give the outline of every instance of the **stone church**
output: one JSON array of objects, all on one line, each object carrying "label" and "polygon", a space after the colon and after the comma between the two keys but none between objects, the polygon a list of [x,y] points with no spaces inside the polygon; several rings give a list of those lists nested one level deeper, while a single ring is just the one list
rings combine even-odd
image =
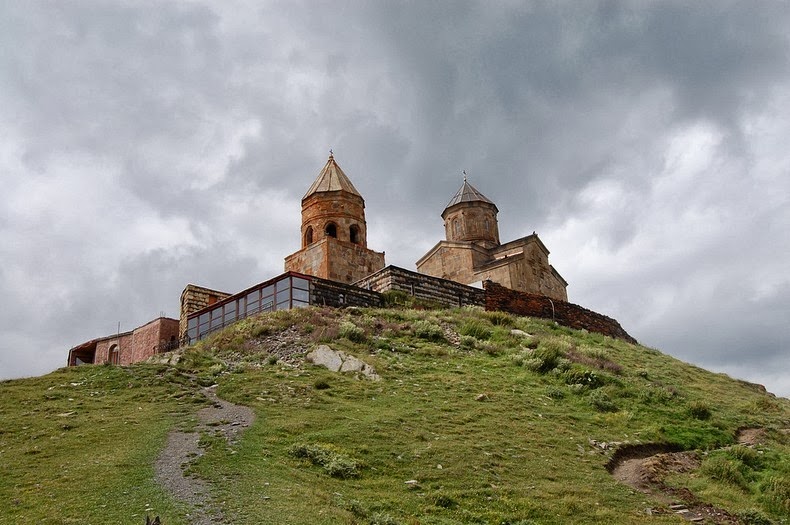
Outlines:
[{"label": "stone church", "polygon": [[[317,305],[338,306],[381,306],[381,292],[399,290],[421,299],[448,306],[475,305],[489,307],[489,294],[494,308],[509,300],[504,292],[490,293],[483,289],[483,282],[511,293],[528,292],[534,307],[518,314],[555,317],[555,305],[550,300],[567,301],[567,283],[548,262],[549,251],[535,233],[501,245],[499,235],[496,205],[465,180],[443,211],[446,239],[439,242],[417,262],[417,272],[386,265],[384,253],[368,249],[364,199],[331,155],[301,201],[301,249],[285,258],[285,273],[234,294],[191,284],[187,285],[181,295],[180,319],[158,318],[132,331],[94,339],[69,349],[68,365],[109,362],[124,365],[145,360],[154,355],[200,339],[243,318],[263,312]],[[620,326],[610,328],[610,321],[587,320],[591,312],[567,304],[580,328],[603,326],[617,336]]]},{"label": "stone church", "polygon": [[447,205],[441,215],[444,222],[446,239],[439,242],[416,263],[418,272],[471,285],[489,280],[514,290],[538,294],[567,302],[567,283],[548,261],[549,251],[536,233],[501,245],[499,234],[496,205],[470,184],[465,178],[463,184]]},{"label": "stone church", "polygon": [[[548,261],[549,251],[536,234],[500,244],[496,205],[464,179],[463,184],[450,201],[441,215],[444,221],[446,239],[439,242],[416,263],[419,273],[471,285],[489,280],[515,290],[539,294],[567,302],[567,283]],[[301,249],[285,258],[285,271],[293,271],[352,285],[385,267],[384,253],[368,249],[364,200],[330,153],[329,159],[302,199]]]},{"label": "stone church", "polygon": [[301,200],[302,225],[301,230],[302,248],[285,258],[285,271],[292,271],[349,284],[368,276],[385,267],[384,253],[367,249],[367,232],[364,200],[330,153],[326,164]]}]

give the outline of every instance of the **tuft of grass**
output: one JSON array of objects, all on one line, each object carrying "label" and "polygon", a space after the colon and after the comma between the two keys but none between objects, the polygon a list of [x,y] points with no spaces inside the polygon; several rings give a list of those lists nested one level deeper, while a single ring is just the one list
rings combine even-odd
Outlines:
[{"label": "tuft of grass", "polygon": [[790,477],[786,471],[783,475],[776,475],[770,476],[760,485],[761,493],[761,500],[764,501],[769,510],[779,516],[790,516]]},{"label": "tuft of grass", "polygon": [[712,411],[709,404],[704,401],[693,401],[688,403],[687,410],[691,417],[700,420],[709,420],[712,416]]},{"label": "tuft of grass", "polygon": [[486,319],[495,326],[513,327],[515,324],[514,317],[506,312],[494,311],[484,313]]},{"label": "tuft of grass", "polygon": [[359,477],[363,464],[332,445],[320,443],[297,443],[292,446],[288,453],[293,457],[306,459],[314,465],[322,467],[325,472],[332,477],[346,479]]},{"label": "tuft of grass", "polygon": [[340,324],[338,333],[339,337],[348,339],[350,341],[360,343],[365,341],[367,337],[363,329],[359,327],[350,321],[342,321]]},{"label": "tuft of grass", "polygon": [[480,340],[488,340],[493,333],[491,327],[478,320],[471,320],[462,324],[459,330],[459,333],[464,336],[468,336]]},{"label": "tuft of grass", "polygon": [[745,490],[748,488],[747,480],[744,475],[744,466],[742,462],[732,459],[720,454],[708,456],[702,463],[701,468],[702,473],[715,480],[738,487]]},{"label": "tuft of grass", "polygon": [[595,390],[590,393],[588,399],[589,403],[599,412],[614,412],[618,411],[618,407],[608,394],[602,390]]},{"label": "tuft of grass", "polygon": [[435,342],[440,342],[445,340],[444,332],[441,327],[427,320],[417,320],[411,325],[415,335],[419,338]]}]

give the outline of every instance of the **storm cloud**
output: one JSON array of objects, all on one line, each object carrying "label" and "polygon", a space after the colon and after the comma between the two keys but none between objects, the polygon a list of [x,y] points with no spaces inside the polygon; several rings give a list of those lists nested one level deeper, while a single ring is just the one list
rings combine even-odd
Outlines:
[{"label": "storm cloud", "polygon": [[790,234],[790,40],[790,5],[778,2],[232,2],[30,1],[0,5],[0,195],[0,289],[5,305],[0,322],[0,379],[40,374],[64,365],[68,348],[91,338],[133,328],[162,313],[176,317],[180,290],[189,282],[234,292],[282,272],[283,257],[299,248],[300,199],[326,160],[329,149],[366,199],[369,247],[386,252],[387,262],[408,268],[444,235],[440,212],[461,183],[461,171],[498,206],[503,241],[537,231],[551,251],[551,263],[568,280],[570,301],[614,317],[639,341],[692,363],[763,384],[778,395],[790,395]]}]

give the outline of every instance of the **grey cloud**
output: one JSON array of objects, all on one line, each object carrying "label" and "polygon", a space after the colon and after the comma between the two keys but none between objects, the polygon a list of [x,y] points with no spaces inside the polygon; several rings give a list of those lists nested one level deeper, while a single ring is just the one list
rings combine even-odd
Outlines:
[{"label": "grey cloud", "polygon": [[[187,281],[236,290],[282,271],[282,258],[298,247],[299,200],[325,161],[329,149],[366,198],[371,248],[387,251],[387,261],[408,267],[444,234],[440,214],[466,170],[473,184],[497,203],[503,240],[537,231],[552,250],[552,262],[571,283],[570,299],[618,318],[636,337],[687,360],[770,380],[786,395],[790,388],[761,370],[781,363],[786,352],[787,280],[781,273],[788,266],[786,176],[790,164],[781,139],[790,127],[781,111],[789,78],[787,25],[790,11],[783,3],[701,2],[488,3],[472,2],[225,3],[39,2],[4,5],[0,12],[0,70],[0,128],[5,138],[0,150],[6,206],[0,213],[0,292],[22,306],[2,322],[10,345],[46,349],[49,369],[62,363],[67,346],[111,330],[120,319],[128,329],[164,310],[175,315],[180,290]],[[47,371],[31,358],[8,359],[12,348],[0,347],[0,377]],[[683,146],[702,127],[717,138],[712,154]],[[55,289],[55,301],[42,306],[29,299]],[[673,167],[674,148],[690,158]],[[610,186],[617,189],[608,202],[600,193]]]}]

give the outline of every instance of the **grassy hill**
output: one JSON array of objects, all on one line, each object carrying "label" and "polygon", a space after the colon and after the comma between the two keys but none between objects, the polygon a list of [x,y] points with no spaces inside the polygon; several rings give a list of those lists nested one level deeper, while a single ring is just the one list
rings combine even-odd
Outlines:
[{"label": "grassy hill", "polygon": [[[62,369],[42,377],[0,382],[0,519],[0,523],[144,523],[146,513],[161,515],[164,525],[188,524],[189,508],[164,491],[154,480],[154,463],[170,431],[196,429],[196,411],[208,403],[200,388],[217,383],[220,398],[253,408],[257,418],[233,446],[206,430],[201,435],[204,453],[188,467],[191,473],[211,483],[213,498],[206,504],[222,510],[226,524],[330,523],[390,524],[683,523],[667,506],[674,500],[695,500],[723,510],[731,523],[788,523],[790,507],[790,401],[770,395],[760,387],[692,366],[654,350],[590,333],[569,330],[544,321],[479,310],[305,309],[261,315],[241,322],[185,351],[177,364],[142,364],[128,367],[94,366]],[[669,471],[651,495],[618,482],[607,469],[615,449],[637,444],[656,444],[656,449],[697,450],[698,467],[687,472]],[[355,356],[376,367],[379,382],[330,371],[305,362],[302,354],[321,343]],[[762,429],[760,443],[750,447],[735,444],[739,429]]]}]

